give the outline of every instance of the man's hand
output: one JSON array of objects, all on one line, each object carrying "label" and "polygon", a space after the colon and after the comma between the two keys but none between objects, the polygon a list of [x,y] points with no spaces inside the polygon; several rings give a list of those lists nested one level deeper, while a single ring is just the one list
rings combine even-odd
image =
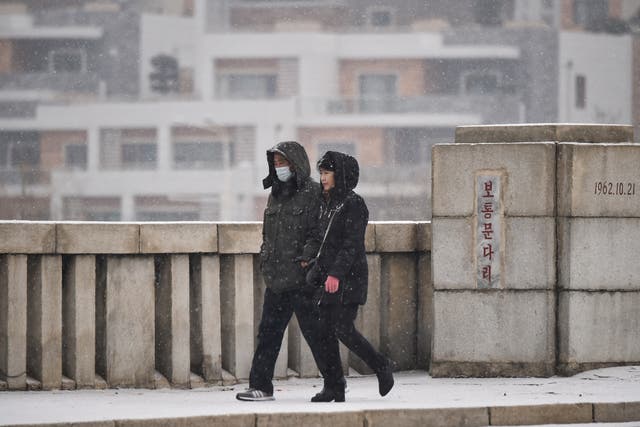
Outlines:
[{"label": "man's hand", "polygon": [[309,264],[309,262],[307,261],[301,261],[300,264],[302,268],[307,268]]},{"label": "man's hand", "polygon": [[329,275],[326,280],[325,283],[325,288],[326,292],[330,293],[334,293],[338,291],[339,287],[339,279],[333,276]]}]

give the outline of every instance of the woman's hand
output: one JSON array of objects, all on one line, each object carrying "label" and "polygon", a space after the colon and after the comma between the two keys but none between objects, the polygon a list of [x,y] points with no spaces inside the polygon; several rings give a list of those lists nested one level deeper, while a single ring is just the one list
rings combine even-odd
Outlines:
[{"label": "woman's hand", "polygon": [[339,287],[339,279],[333,276],[329,275],[326,280],[325,283],[325,288],[326,292],[330,293],[334,293],[338,291]]},{"label": "woman's hand", "polygon": [[300,261],[300,264],[302,268],[307,268],[309,264],[309,262],[305,261]]}]

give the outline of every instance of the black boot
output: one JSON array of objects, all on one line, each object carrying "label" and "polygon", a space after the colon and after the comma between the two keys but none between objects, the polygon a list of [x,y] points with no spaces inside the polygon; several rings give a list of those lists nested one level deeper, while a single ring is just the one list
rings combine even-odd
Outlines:
[{"label": "black boot", "polygon": [[381,396],[387,395],[394,386],[393,369],[393,365],[391,361],[387,359],[385,366],[383,368],[376,372],[379,384],[379,392]]},{"label": "black boot", "polygon": [[321,391],[311,398],[311,402],[333,402],[331,401],[340,402],[345,402],[345,388],[344,383],[336,386],[332,387],[325,386]]}]

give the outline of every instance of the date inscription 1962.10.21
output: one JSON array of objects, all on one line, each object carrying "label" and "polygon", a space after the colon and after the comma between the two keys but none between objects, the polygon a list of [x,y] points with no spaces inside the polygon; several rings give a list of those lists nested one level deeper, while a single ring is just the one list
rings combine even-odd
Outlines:
[{"label": "date inscription 1962.10.21", "polygon": [[594,194],[600,196],[636,196],[636,183],[628,182],[597,181],[594,184]]}]

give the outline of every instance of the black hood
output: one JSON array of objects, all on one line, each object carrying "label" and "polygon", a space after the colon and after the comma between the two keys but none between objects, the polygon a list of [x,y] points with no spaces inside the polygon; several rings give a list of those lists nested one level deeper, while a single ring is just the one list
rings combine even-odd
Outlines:
[{"label": "black hood", "polygon": [[266,151],[269,170],[268,176],[263,179],[263,187],[266,189],[272,187],[277,193],[283,183],[278,180],[274,165],[274,154],[278,153],[285,157],[290,162],[293,167],[294,177],[297,188],[301,188],[303,183],[310,178],[310,166],[307,154],[304,148],[297,141],[285,141],[278,144]]},{"label": "black hood", "polygon": [[359,165],[356,159],[350,155],[334,151],[327,151],[318,162],[318,165],[325,162],[328,162],[333,165],[334,173],[335,187],[330,191],[331,197],[339,200],[343,199],[351,191],[357,186],[359,179]]}]

